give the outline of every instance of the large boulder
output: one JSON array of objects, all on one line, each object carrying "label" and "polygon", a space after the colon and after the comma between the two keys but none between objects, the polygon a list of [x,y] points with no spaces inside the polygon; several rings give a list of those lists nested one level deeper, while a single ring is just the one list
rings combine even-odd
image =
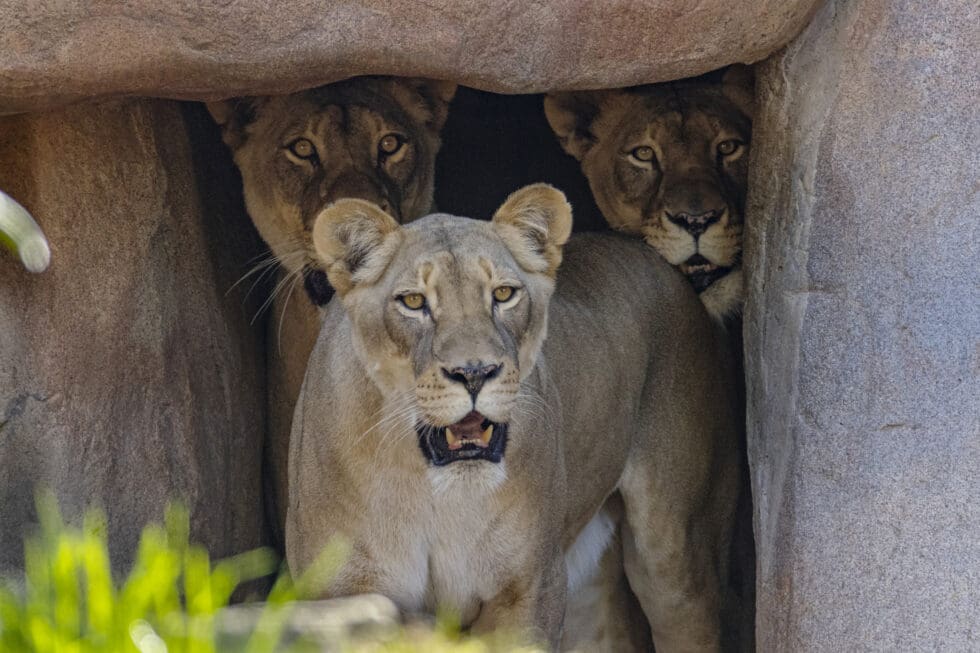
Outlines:
[{"label": "large boulder", "polygon": [[123,3],[39,3],[28,0],[13,0],[0,7],[0,113],[31,110],[86,97],[120,94],[189,99],[213,99],[251,93],[288,92],[360,74],[418,75],[451,80],[486,90],[513,93],[578,88],[615,87],[695,75],[735,62],[756,62],[776,50],[800,31],[819,0],[603,0],[494,3],[478,0],[319,2],[304,0],[204,3],[188,0],[139,0]]},{"label": "large boulder", "polygon": [[750,459],[754,481],[758,559],[758,647],[762,651],[909,650],[977,650],[980,646],[980,401],[978,342],[980,331],[980,193],[980,123],[977,119],[980,78],[975,47],[980,40],[980,9],[974,0],[950,0],[930,4],[829,0],[799,39],[757,69],[760,109],[755,120],[746,259],[748,286],[745,333]]},{"label": "large boulder", "polygon": [[73,519],[89,504],[103,505],[109,514],[111,548],[119,567],[132,555],[142,525],[161,518],[166,501],[179,497],[192,509],[192,536],[219,557],[264,543],[260,477],[264,395],[261,336],[248,326],[254,310],[238,292],[228,293],[255,243],[250,223],[224,189],[238,190],[221,165],[223,150],[192,149],[190,133],[204,129],[206,116],[173,101],[109,101],[60,111],[0,118],[0,186],[32,211],[47,232],[52,248],[52,267],[40,276],[26,273],[17,259],[0,249],[0,569],[22,565],[22,535],[33,517],[35,487],[52,488]]}]

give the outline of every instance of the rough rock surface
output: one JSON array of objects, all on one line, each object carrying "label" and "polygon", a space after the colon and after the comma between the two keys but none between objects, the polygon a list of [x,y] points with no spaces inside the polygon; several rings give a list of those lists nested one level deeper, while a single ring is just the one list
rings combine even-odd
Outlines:
[{"label": "rough rock surface", "polygon": [[[399,633],[400,617],[398,609],[390,599],[377,594],[363,594],[327,600],[294,602],[287,607],[287,615],[281,635],[284,649],[292,644],[302,650],[315,650],[326,653],[350,650],[352,641],[383,641]],[[268,603],[251,603],[223,609],[216,617],[217,649],[221,651],[245,651],[249,640],[270,608]],[[304,649],[297,639],[308,646]]]},{"label": "rough rock surface", "polygon": [[951,0],[923,5],[875,0],[852,2],[830,0],[798,39],[758,69],[759,112],[756,117],[746,258],[749,287],[745,325],[750,456],[753,473],[759,559],[757,637],[760,651],[980,650],[980,364],[980,219],[980,128],[976,107],[980,86],[976,46],[980,41],[980,9],[973,0]]},{"label": "rough rock surface", "polygon": [[203,128],[207,119],[200,107],[181,108],[175,101],[106,101],[53,112],[0,119],[0,186],[25,205],[43,226],[52,245],[52,265],[43,275],[29,275],[15,258],[0,251],[0,570],[22,564],[22,532],[33,517],[35,485],[53,487],[68,515],[77,517],[86,505],[100,503],[108,510],[111,548],[120,566],[132,555],[141,526],[149,520],[160,521],[168,498],[183,498],[192,512],[192,536],[218,557],[263,544],[260,480],[261,441],[264,424],[262,338],[248,326],[253,310],[238,293],[228,293],[253,242],[250,223],[233,200],[226,204],[212,183],[235,189],[234,180],[222,179],[214,156],[226,156],[222,150],[190,149],[188,134]]},{"label": "rough rock surface", "polygon": [[0,114],[35,109],[86,97],[121,94],[190,99],[214,99],[250,93],[288,92],[360,74],[418,75],[451,80],[486,90],[514,93],[577,88],[614,87],[696,75],[734,62],[757,62],[798,34],[819,0],[614,0],[503,2],[476,0],[368,0],[333,4],[304,0],[203,3],[190,0],[139,0],[123,3],[39,3],[34,0],[13,0],[0,7]]}]

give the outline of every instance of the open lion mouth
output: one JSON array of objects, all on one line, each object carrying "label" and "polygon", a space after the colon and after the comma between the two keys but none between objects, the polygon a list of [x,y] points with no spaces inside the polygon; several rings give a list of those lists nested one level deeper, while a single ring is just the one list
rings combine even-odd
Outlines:
[{"label": "open lion mouth", "polygon": [[714,264],[700,254],[695,254],[679,266],[682,273],[687,276],[697,293],[701,293],[713,283],[726,275],[731,271],[732,267],[725,267]]},{"label": "open lion mouth", "polygon": [[472,411],[457,423],[442,427],[421,423],[416,426],[420,447],[424,456],[434,465],[443,466],[454,462],[478,460],[499,463],[502,459],[506,445],[508,425],[496,423],[491,421],[478,412]]}]

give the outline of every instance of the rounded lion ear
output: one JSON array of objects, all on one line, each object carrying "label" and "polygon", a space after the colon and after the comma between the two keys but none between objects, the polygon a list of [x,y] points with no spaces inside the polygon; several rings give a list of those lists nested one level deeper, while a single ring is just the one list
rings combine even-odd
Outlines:
[{"label": "rounded lion ear", "polygon": [[599,116],[604,93],[600,92],[568,92],[548,94],[544,99],[544,112],[549,124],[555,133],[564,150],[580,161],[597,140],[592,128],[595,120]]},{"label": "rounded lion ear", "polygon": [[457,84],[452,82],[419,78],[408,78],[403,81],[408,84],[422,100],[429,117],[426,121],[436,132],[440,131],[448,118],[449,106],[457,90]]},{"label": "rounded lion ear", "polygon": [[739,64],[733,64],[724,72],[722,79],[722,90],[725,96],[750,118],[754,112],[754,85],[755,79],[754,70],[751,66]]},{"label": "rounded lion ear", "polygon": [[529,271],[547,274],[554,277],[560,264],[562,256],[562,247],[570,237],[572,224],[572,209],[563,193],[550,185],[540,183],[524,187],[512,193],[496,212],[492,220],[511,252],[522,267]]},{"label": "rounded lion ear", "polygon": [[254,97],[246,97],[210,102],[206,103],[206,107],[212,118],[221,129],[223,139],[227,146],[233,150],[237,149],[246,139],[246,127],[255,120],[260,109],[266,102],[268,98]]},{"label": "rounded lion ear", "polygon": [[208,102],[205,105],[209,113],[216,124],[223,127],[230,120],[234,107],[234,102],[230,100],[222,100],[218,101]]},{"label": "rounded lion ear", "polygon": [[312,235],[313,245],[322,262],[330,283],[342,298],[357,284],[374,282],[378,279],[390,260],[399,239],[394,238],[399,229],[398,223],[378,206],[370,202],[358,199],[341,199],[322,210],[315,220]]}]

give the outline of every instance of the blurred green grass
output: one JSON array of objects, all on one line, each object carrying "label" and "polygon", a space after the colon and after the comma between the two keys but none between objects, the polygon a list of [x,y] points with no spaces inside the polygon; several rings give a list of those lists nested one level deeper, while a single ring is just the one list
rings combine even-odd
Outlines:
[{"label": "blurred green grass", "polygon": [[[280,570],[278,558],[268,549],[258,549],[216,562],[203,547],[190,542],[189,513],[179,503],[168,506],[162,524],[149,524],[142,532],[134,563],[127,576],[118,582],[113,577],[107,542],[107,525],[104,512],[89,509],[80,528],[65,524],[52,492],[40,492],[37,501],[39,529],[25,538],[24,582],[0,581],[0,652],[9,653],[92,653],[104,651],[134,653],[218,653],[216,615],[230,604],[233,592],[243,583],[277,574],[255,628],[240,651],[247,653],[314,651],[322,648],[301,637],[285,643],[283,635],[293,602],[317,596],[345,559],[347,548],[343,543],[330,543],[313,567],[296,580]],[[331,643],[331,649],[348,653],[480,653],[541,650],[514,645],[514,639],[503,635],[481,638],[464,636],[453,618],[442,616],[433,627],[404,627],[384,638]]]}]

